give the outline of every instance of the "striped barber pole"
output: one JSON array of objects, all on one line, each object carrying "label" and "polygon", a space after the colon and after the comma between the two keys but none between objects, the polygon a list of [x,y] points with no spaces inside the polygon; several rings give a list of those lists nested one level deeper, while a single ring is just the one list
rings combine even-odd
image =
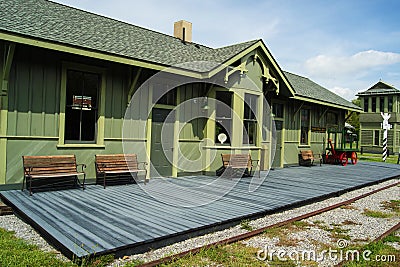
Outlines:
[{"label": "striped barber pole", "polygon": [[388,130],[389,130],[393,127],[391,126],[393,125],[389,124],[389,120],[392,114],[380,112],[383,119],[382,128],[384,130],[383,135],[383,145],[382,160],[385,161],[386,161],[387,155],[387,142]]},{"label": "striped barber pole", "polygon": [[383,145],[382,160],[385,161],[386,161],[387,155],[387,129],[385,129],[383,135],[384,136],[383,139]]}]

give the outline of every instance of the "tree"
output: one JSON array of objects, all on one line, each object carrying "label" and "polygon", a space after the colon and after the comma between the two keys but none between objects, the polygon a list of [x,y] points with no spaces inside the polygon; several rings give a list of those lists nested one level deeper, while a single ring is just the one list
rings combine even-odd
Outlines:
[{"label": "tree", "polygon": [[[347,121],[350,124],[354,127],[357,134],[359,134],[360,129],[359,114],[360,113],[354,112],[353,111],[350,117]],[[361,107],[361,99],[359,98],[355,99],[353,99],[352,102],[355,105]]]}]

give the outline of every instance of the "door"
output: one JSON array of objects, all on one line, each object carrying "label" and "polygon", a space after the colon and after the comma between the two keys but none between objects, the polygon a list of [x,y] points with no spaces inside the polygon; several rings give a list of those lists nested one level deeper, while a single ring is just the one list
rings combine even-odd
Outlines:
[{"label": "door", "polygon": [[[173,143],[174,137],[173,133],[174,129],[175,115],[170,109],[166,109],[154,108],[152,112],[152,119],[151,142],[151,159],[152,167],[150,171],[151,177],[165,177],[172,176]],[[172,112],[170,116],[169,114]]]},{"label": "door", "polygon": [[276,134],[275,139],[276,137],[276,147],[275,154],[272,165],[272,168],[280,168],[281,166],[282,147],[282,135],[283,121],[277,120],[275,120]]}]

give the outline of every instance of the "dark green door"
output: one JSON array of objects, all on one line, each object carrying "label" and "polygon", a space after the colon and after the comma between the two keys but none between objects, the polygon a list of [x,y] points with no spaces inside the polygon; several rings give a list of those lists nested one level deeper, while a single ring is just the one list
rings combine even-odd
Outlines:
[{"label": "dark green door", "polygon": [[282,131],[283,121],[275,120],[276,134],[276,147],[275,154],[272,165],[273,168],[280,168],[281,166],[281,162],[282,144]]},{"label": "dark green door", "polygon": [[[151,151],[151,162],[153,166],[150,173],[151,177],[158,177],[160,176],[165,177],[173,175],[172,174],[173,141],[174,137],[173,135],[175,116],[173,112],[169,109],[164,109],[154,108],[152,112],[152,124]],[[169,114],[172,112],[171,116]]]}]

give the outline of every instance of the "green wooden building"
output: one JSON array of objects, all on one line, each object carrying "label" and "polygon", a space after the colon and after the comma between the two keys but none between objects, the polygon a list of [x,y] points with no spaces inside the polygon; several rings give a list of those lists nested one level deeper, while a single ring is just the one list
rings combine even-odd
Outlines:
[{"label": "green wooden building", "polygon": [[361,100],[361,104],[364,112],[360,114],[360,137],[361,147],[364,152],[378,153],[382,154],[383,130],[381,124],[383,120],[381,112],[392,114],[388,122],[392,125],[392,129],[388,131],[388,144],[387,144],[390,154],[398,153],[400,148],[400,130],[399,126],[400,120],[400,91],[393,86],[382,81],[379,81],[368,89],[357,94],[357,95]]},{"label": "green wooden building", "polygon": [[[140,116],[131,120],[135,129],[142,129],[145,135],[132,131],[129,139],[141,161],[151,161],[160,174],[167,176],[180,176],[188,173],[178,167],[178,149],[185,157],[195,160],[203,156],[204,168],[196,171],[214,173],[221,164],[220,157],[210,157],[228,151],[241,152],[249,150],[253,158],[261,159],[261,168],[280,167],[297,164],[299,150],[309,148],[322,153],[328,127],[342,129],[348,111],[360,112],[358,107],[308,79],[282,70],[262,40],[255,40],[219,48],[212,48],[191,42],[191,23],[183,21],[176,23],[174,37],[102,16],[44,0],[0,0],[0,72],[2,79],[1,85],[0,126],[0,184],[11,185],[21,183],[23,176],[21,155],[42,155],[75,154],[78,162],[86,164],[88,177],[95,178],[94,154],[122,153],[123,125],[125,113],[132,96],[141,88],[146,87],[131,108],[138,108]],[[194,120],[177,129],[193,111],[182,110],[171,117],[170,138],[171,150],[162,152],[159,146],[160,124],[167,121],[166,115],[180,103],[197,97],[220,100],[234,110],[237,115],[223,114],[214,106],[207,107],[211,118]],[[162,89],[175,82],[166,80],[163,84],[145,83],[149,78],[163,70],[171,74],[172,79],[192,78],[197,81],[174,88],[167,95],[159,96]],[[262,132],[258,126],[272,112],[276,128],[277,150],[274,158],[272,154],[271,134]],[[224,144],[217,143],[217,136],[223,132],[219,123],[224,120],[233,132]],[[224,79],[226,86],[204,85],[201,80]],[[218,64],[201,65],[181,64],[196,61],[211,61]],[[253,112],[248,112],[249,104],[261,119],[255,120]],[[244,140],[242,128],[248,131],[250,137]],[[250,80],[253,86],[247,86],[246,80]],[[264,97],[269,105],[263,102]]]}]

